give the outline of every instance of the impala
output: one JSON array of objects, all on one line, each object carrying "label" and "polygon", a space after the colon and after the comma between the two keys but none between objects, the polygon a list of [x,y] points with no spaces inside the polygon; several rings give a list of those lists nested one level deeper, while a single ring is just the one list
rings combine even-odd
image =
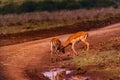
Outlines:
[{"label": "impala", "polygon": [[77,51],[75,49],[75,44],[80,41],[82,41],[87,47],[86,51],[87,50],[88,52],[89,48],[89,44],[86,39],[87,39],[88,35],[88,33],[83,31],[79,31],[81,32],[78,32],[74,34],[70,35],[63,45],[63,49],[64,48],[71,44],[72,46],[71,47],[75,55],[77,55]]},{"label": "impala", "polygon": [[64,49],[61,42],[58,38],[52,38],[50,42],[51,46],[51,57],[53,54],[57,54],[57,56],[60,52],[64,53]]}]

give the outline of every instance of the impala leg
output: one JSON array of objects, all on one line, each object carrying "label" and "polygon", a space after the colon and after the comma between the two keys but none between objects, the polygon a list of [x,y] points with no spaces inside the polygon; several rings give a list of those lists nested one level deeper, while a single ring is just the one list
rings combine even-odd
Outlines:
[{"label": "impala leg", "polygon": [[53,44],[51,42],[51,47],[50,51],[51,50],[50,54],[51,62],[53,60],[53,56],[54,50]]},{"label": "impala leg", "polygon": [[59,53],[61,52],[57,52],[56,54],[57,56],[57,60],[62,61],[61,55]]},{"label": "impala leg", "polygon": [[51,57],[52,59],[53,52],[51,50]]},{"label": "impala leg", "polygon": [[86,42],[87,48],[87,52],[89,49],[89,44],[90,43]]},{"label": "impala leg", "polygon": [[53,70],[52,71],[52,80],[55,80],[55,76]]},{"label": "impala leg", "polygon": [[72,43],[72,49],[75,54],[76,56],[77,54],[77,53],[75,49],[75,43]]},{"label": "impala leg", "polygon": [[59,60],[59,51],[55,46],[54,53],[54,57],[53,57],[55,61],[55,62]]},{"label": "impala leg", "polygon": [[81,41],[85,44],[86,44],[87,48],[86,51],[90,50],[89,49],[89,44],[86,40],[82,39]]},{"label": "impala leg", "polygon": [[53,60],[53,52],[51,50],[51,55],[50,58],[52,62]]},{"label": "impala leg", "polygon": [[54,48],[51,52],[51,56],[49,57],[51,57],[51,61],[54,61],[55,56],[56,52]]}]

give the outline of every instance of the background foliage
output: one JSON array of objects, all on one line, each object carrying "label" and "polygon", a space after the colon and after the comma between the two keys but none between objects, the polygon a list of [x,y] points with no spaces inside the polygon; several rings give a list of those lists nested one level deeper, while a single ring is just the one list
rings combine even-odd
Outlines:
[{"label": "background foliage", "polygon": [[112,6],[113,7],[118,8],[120,4],[120,1],[118,0],[33,0],[35,1],[31,0],[3,0],[1,1],[0,2],[0,14],[16,13],[23,13],[27,12],[42,11],[52,11],[65,9],[69,10],[82,8],[84,9],[97,8],[108,7]]}]

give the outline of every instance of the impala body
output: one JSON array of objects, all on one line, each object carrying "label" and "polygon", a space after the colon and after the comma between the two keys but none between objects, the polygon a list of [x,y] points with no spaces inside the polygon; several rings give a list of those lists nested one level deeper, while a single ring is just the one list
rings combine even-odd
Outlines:
[{"label": "impala body", "polygon": [[53,54],[57,54],[57,56],[60,52],[64,53],[64,51],[61,41],[57,38],[52,38],[50,42],[51,46],[51,57]]},{"label": "impala body", "polygon": [[80,41],[82,41],[87,47],[86,51],[87,50],[88,52],[89,48],[89,44],[86,39],[87,39],[88,35],[88,33],[83,31],[82,31],[75,33],[69,36],[67,40],[64,42],[63,46],[64,48],[71,44],[72,46],[71,47],[73,51],[75,54],[76,55],[77,55],[77,51],[75,49],[75,44]]}]

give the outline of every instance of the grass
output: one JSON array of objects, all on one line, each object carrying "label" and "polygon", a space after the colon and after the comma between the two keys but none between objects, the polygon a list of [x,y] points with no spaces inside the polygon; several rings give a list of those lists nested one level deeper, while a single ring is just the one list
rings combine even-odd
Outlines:
[{"label": "grass", "polygon": [[68,22],[60,21],[54,21],[56,22],[50,21],[45,21],[47,22],[42,22],[31,24],[33,23],[26,23],[23,25],[16,25],[8,26],[0,27],[0,34],[6,34],[19,33],[29,31],[33,31],[47,29],[54,28],[67,25],[72,25],[77,22],[79,21],[66,21]]},{"label": "grass", "polygon": [[[77,27],[78,25],[76,24],[80,24],[79,26],[81,29],[82,30],[87,30],[95,28],[99,28],[99,27],[107,25],[109,23],[110,23],[109,26],[111,23],[118,22],[119,18],[118,20],[116,17],[111,18],[107,17],[108,18],[102,18],[95,20],[97,19],[86,19],[80,20],[82,19],[73,20],[75,19],[71,20],[68,20],[67,21],[65,20],[66,21],[62,20],[58,21],[60,20],[56,21],[58,20],[54,21],[44,21],[33,23],[35,22],[31,23],[25,23],[21,25],[7,25],[0,27],[0,34],[10,34],[17,33],[21,33],[29,31],[33,31],[42,30],[54,28],[60,27],[64,27],[68,26],[67,27],[76,25]],[[111,20],[115,20],[116,21],[111,21]],[[84,23],[84,27],[83,25]]]},{"label": "grass", "polygon": [[[101,9],[93,9],[87,10],[83,9],[73,10],[64,10],[52,12],[46,12],[48,11],[40,12],[25,13],[21,14],[14,14],[0,15],[0,34],[4,34],[19,33],[27,31],[32,31],[46,29],[54,28],[68,25],[72,25],[79,22],[95,22],[96,24],[100,21],[103,21],[100,23],[104,25],[104,23],[110,23],[114,21],[120,21],[120,15],[119,17],[120,11],[120,9],[108,8],[103,8]],[[84,28],[89,28],[89,26],[84,26]]]},{"label": "grass", "polygon": [[76,57],[71,61],[77,63],[77,64],[78,67],[82,67],[90,65],[98,65],[102,66],[103,65],[107,67],[109,67],[111,64],[111,68],[112,68],[112,64],[114,64],[113,67],[116,63],[117,66],[117,63],[120,68],[120,65],[118,64],[120,61],[120,52],[116,50],[104,51],[100,51],[102,52],[92,50],[91,51],[84,53],[80,52],[79,54],[80,55]]},{"label": "grass", "polygon": [[[115,44],[116,45],[120,48],[120,37],[117,37],[117,38],[109,40],[108,42],[104,43],[102,48],[106,48],[103,50],[95,50],[93,49],[87,52],[83,51],[79,52],[79,55],[70,60],[64,61],[64,65],[65,63],[64,67],[66,65],[74,65],[74,66],[76,70],[87,67],[87,72],[96,72],[101,73],[101,72],[105,73],[103,72],[112,73],[114,76],[114,72],[116,76],[117,75],[118,77],[109,78],[106,80],[120,80],[120,73],[119,75],[120,71],[120,49],[116,48]],[[100,80],[102,79],[97,79]],[[109,47],[108,45],[109,43]],[[108,47],[110,48],[107,48]]]}]

